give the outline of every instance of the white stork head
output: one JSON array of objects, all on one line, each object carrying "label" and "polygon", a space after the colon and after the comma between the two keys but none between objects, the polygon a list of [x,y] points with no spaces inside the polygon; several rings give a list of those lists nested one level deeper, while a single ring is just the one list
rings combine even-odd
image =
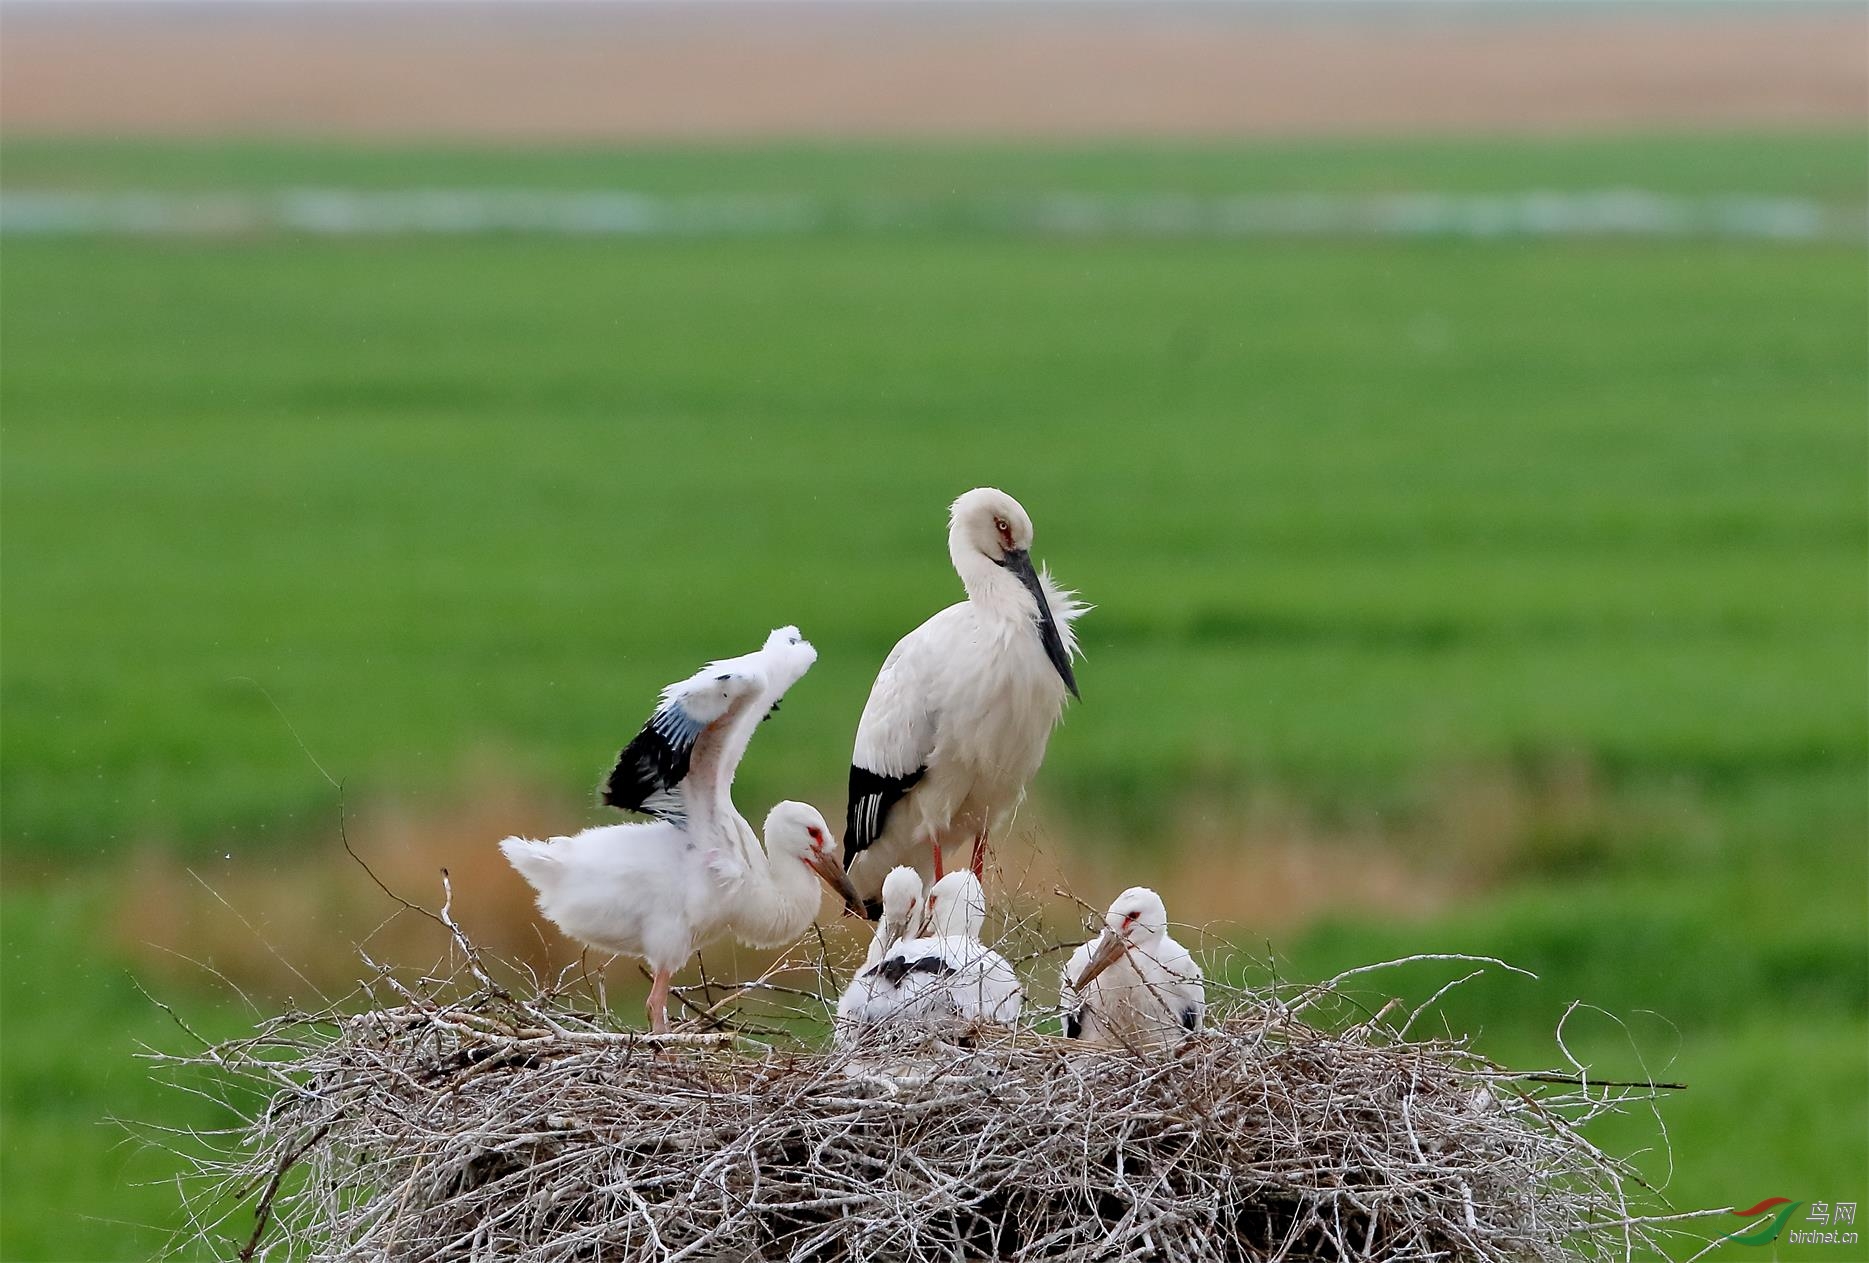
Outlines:
[{"label": "white stork head", "polygon": [[776,863],[788,859],[797,859],[818,874],[826,884],[838,893],[848,907],[861,913],[862,904],[837,854],[829,827],[817,809],[803,802],[783,801],[772,807],[764,824],[764,836],[769,859]]},{"label": "white stork head", "polygon": [[[1012,598],[1023,604],[1028,596],[1040,639],[1047,656],[1073,696],[1079,696],[1069,652],[1063,640],[1040,577],[1030,556],[1034,533],[1031,518],[1016,499],[995,487],[973,488],[959,497],[950,508],[949,555],[972,601]],[[1017,580],[1016,585],[1003,582],[1006,574]]]},{"label": "white stork head", "polygon": [[1105,927],[1080,975],[1070,985],[1078,991],[1132,949],[1140,949],[1146,952],[1157,945],[1167,932],[1167,919],[1164,902],[1155,891],[1143,887],[1132,887],[1118,896],[1103,919]]},{"label": "white stork head", "polygon": [[926,915],[929,935],[959,937],[978,940],[985,926],[985,896],[980,881],[970,870],[962,869],[948,874],[934,884],[928,894]]},{"label": "white stork head", "polygon": [[959,497],[950,508],[950,548],[958,569],[963,553],[982,555],[995,564],[1002,565],[1007,554],[1017,551],[1029,551],[1033,542],[1033,527],[1029,515],[1016,499],[997,488],[983,487],[970,490]]},{"label": "white stork head", "polygon": [[876,931],[884,954],[900,939],[920,937],[924,930],[924,886],[919,871],[907,866],[897,866],[888,873],[883,883],[881,892],[882,912]]}]

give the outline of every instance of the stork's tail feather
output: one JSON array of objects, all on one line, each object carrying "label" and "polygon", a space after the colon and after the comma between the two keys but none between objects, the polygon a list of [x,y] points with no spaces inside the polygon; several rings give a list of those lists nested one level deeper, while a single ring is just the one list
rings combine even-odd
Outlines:
[{"label": "stork's tail feather", "polygon": [[548,843],[514,836],[504,839],[499,845],[501,852],[512,866],[536,889],[542,891],[562,874],[562,867]]}]

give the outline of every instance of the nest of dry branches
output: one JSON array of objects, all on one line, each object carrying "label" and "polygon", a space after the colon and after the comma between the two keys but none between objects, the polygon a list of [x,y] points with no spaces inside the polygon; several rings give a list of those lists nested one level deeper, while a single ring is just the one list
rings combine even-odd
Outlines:
[{"label": "nest of dry branches", "polygon": [[1406,1260],[1547,1261],[1664,1256],[1686,1217],[1660,1213],[1633,1173],[1581,1134],[1591,1118],[1653,1098],[1657,1085],[1593,1084],[1573,1075],[1511,1073],[1456,1041],[1408,1036],[1423,1010],[1390,1009],[1341,1021],[1344,982],[1210,993],[1210,1028],[1170,1050],[1092,1050],[1053,1034],[1035,1004],[1022,1028],[933,1032],[828,1052],[825,1016],[838,980],[820,956],[804,963],[807,985],[782,985],[773,972],[746,988],[689,988],[688,1007],[716,1027],[756,998],[797,1027],[783,1040],[718,1030],[653,1040],[552,988],[503,985],[453,925],[459,973],[407,982],[379,969],[360,1008],[276,1017],[249,1038],[172,1062],[210,1072],[223,1099],[252,1101],[242,1123],[197,1161],[190,1199],[199,1233],[239,1258],[587,1260]]}]

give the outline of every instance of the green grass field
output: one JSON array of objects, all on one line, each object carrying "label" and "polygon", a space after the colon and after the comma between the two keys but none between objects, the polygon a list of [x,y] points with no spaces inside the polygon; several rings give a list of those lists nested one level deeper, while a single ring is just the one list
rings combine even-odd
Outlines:
[{"label": "green grass field", "polygon": [[[806,795],[841,819],[841,778],[866,686],[892,640],[957,593],[942,547],[944,505],[971,484],[1002,484],[1034,513],[1038,553],[1099,608],[1083,622],[1083,691],[1036,787],[1045,812],[1102,848],[1133,847],[1138,879],[1175,849],[1172,814],[1195,802],[1223,824],[1266,794],[1399,835],[1448,776],[1538,777],[1583,765],[1602,800],[1586,828],[1524,831],[1466,906],[1431,921],[1341,916],[1271,945],[1302,975],[1410,950],[1480,950],[1539,971],[1542,983],[1479,987],[1450,1013],[1506,1057],[1552,1062],[1551,1027],[1573,997],[1627,1016],[1691,1090],[1669,1108],[1678,1203],[1708,1206],[1869,1195],[1869,576],[1865,251],[1860,244],[1690,241],[1067,241],[942,229],[739,240],[416,239],[7,240],[0,282],[3,800],[5,1209],[0,1257],[142,1257],[176,1213],[170,1188],[126,1188],[117,1173],[162,1165],[119,1149],[102,1116],[207,1121],[208,1112],[150,1089],[130,1055],[135,1039],[167,1036],[101,934],[111,874],[139,846],[262,859],[329,833],[331,794],[255,681],[356,799],[448,802],[487,761],[574,807],[665,682],[796,621],[822,655],[740,777],[742,803]],[[502,187],[971,196],[999,191],[1501,191],[1638,187],[1664,192],[1798,194],[1860,207],[1869,195],[1861,137],[1067,151],[806,149],[526,153],[7,143],[0,184],[28,188]],[[194,1021],[230,1031],[242,1016],[207,992],[176,997]],[[1409,864],[1442,873],[1475,857],[1414,842]],[[1609,1073],[1635,1070],[1613,1030],[1592,1031]]]}]

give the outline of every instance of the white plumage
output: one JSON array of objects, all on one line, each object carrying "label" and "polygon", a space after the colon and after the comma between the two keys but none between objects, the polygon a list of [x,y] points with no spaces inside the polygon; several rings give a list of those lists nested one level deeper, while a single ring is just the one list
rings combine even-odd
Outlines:
[{"label": "white plumage", "polygon": [[755,948],[786,946],[806,930],[820,906],[820,878],[856,903],[821,814],[805,803],[781,802],[767,815],[763,850],[730,799],[732,776],[757,724],[815,661],[815,650],[790,627],[773,631],[761,651],[711,665],[663,693],[660,707],[622,753],[603,790],[605,803],[661,817],[653,822],[605,826],[546,841],[510,837],[500,844],[503,854],[537,891],[539,909],[569,936],[597,949],[643,959],[655,976],[647,1007],[652,1028],[666,1031],[666,1002],[670,977],[707,941],[728,934]]},{"label": "white plumage", "polygon": [[1123,892],[1109,908],[1100,938],[1079,947],[1064,968],[1060,999],[1066,1035],[1093,1043],[1134,1048],[1153,1047],[1179,1040],[1200,1027],[1205,1009],[1202,972],[1190,953],[1168,934],[1164,903],[1154,891],[1137,886]]},{"label": "white plumage", "polygon": [[1078,648],[1071,624],[1088,608],[1033,567],[1029,552],[1033,535],[1030,518],[1016,500],[995,488],[978,488],[963,495],[952,505],[948,551],[968,598],[939,612],[901,640],[888,656],[871,690],[854,743],[843,861],[873,917],[884,874],[897,865],[910,864],[926,875],[939,876],[941,850],[972,841],[977,872],[987,837],[1004,826],[1040,765],[1067,696],[1078,693],[1071,662]]},{"label": "white plumage", "polygon": [[906,866],[900,866],[890,871],[883,883],[881,895],[882,912],[876,922],[875,931],[865,962],[865,968],[878,964],[895,944],[902,940],[923,937],[928,933],[928,918],[922,878],[917,871]]},{"label": "white plumage", "polygon": [[880,1026],[932,1026],[954,1021],[1012,1023],[1019,1017],[1023,994],[1009,962],[979,941],[985,918],[984,893],[976,876],[965,870],[945,876],[928,894],[929,933],[924,937],[901,940],[885,953],[881,962],[866,965],[845,991],[838,1006],[837,1033],[840,1042],[851,1043],[865,1031]]}]

